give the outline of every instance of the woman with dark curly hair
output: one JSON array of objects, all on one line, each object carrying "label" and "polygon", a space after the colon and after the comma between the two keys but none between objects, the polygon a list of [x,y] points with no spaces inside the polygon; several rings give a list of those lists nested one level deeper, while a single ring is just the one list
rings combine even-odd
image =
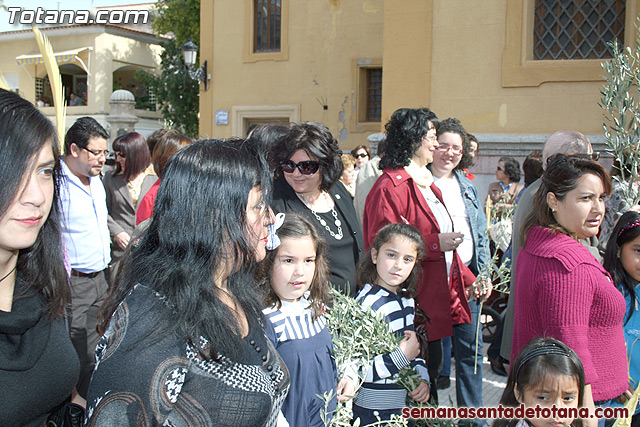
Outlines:
[{"label": "woman with dark curly hair", "polygon": [[490,184],[489,186],[487,199],[484,206],[494,206],[503,211],[513,206],[518,195],[525,186],[519,183],[521,177],[520,170],[520,163],[514,158],[505,156],[500,158],[495,173],[497,181]]},{"label": "woman with dark curly hair", "polygon": [[[418,304],[432,320],[426,324],[429,342],[429,374],[434,380],[438,378],[442,360],[442,348],[441,339],[452,335],[454,326],[471,321],[471,311],[465,295],[465,288],[475,283],[475,277],[471,271],[461,260],[456,250],[463,241],[464,234],[458,231],[445,205],[440,189],[435,185],[433,177],[427,166],[434,160],[434,153],[439,145],[436,135],[437,116],[427,108],[415,109],[404,108],[395,111],[386,126],[387,154],[381,159],[380,164],[383,174],[376,182],[366,199],[364,221],[365,242],[371,246],[379,229],[389,223],[409,223],[420,231],[426,243],[427,253],[422,262],[423,274],[418,289]],[[436,388],[432,383],[432,395],[437,402]]]},{"label": "woman with dark curly hair", "polygon": [[300,124],[294,124],[288,133],[277,141],[270,152],[271,167],[275,172],[273,207],[275,212],[295,211],[307,215],[318,228],[328,245],[329,265],[332,286],[349,296],[355,293],[355,271],[358,260],[364,253],[364,244],[361,228],[357,219],[351,196],[343,185],[335,185],[339,179],[343,169],[340,150],[338,144],[327,127],[319,123],[305,122]]},{"label": "woman with dark curly hair", "polygon": [[[434,161],[428,166],[434,177],[436,187],[440,189],[446,206],[451,215],[454,228],[463,234],[463,240],[456,250],[461,260],[477,276],[489,261],[489,241],[486,231],[486,220],[476,187],[465,175],[464,168],[471,164],[470,145],[467,133],[458,119],[450,118],[440,122],[437,127],[438,146],[434,154]],[[482,286],[468,289],[467,295],[472,316],[472,322],[454,326],[453,338],[443,338],[443,367],[441,384],[446,385],[449,379],[451,360],[451,348],[454,348],[456,367],[456,396],[458,406],[477,407],[482,406],[482,354],[475,354],[476,345],[482,348],[483,342],[481,333],[476,337],[481,302],[489,296],[491,291],[490,282]]]}]

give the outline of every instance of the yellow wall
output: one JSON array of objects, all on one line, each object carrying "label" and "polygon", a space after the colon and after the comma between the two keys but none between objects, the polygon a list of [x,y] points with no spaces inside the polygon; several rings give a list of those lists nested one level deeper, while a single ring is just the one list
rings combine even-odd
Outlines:
[{"label": "yellow wall", "polygon": [[[382,127],[359,129],[355,122],[355,64],[358,58],[380,59],[383,66],[383,91],[382,124],[396,108],[425,106],[433,109],[440,118],[458,117],[470,132],[481,134],[541,135],[568,128],[576,129],[586,134],[601,134],[603,117],[598,104],[603,83],[599,61],[532,61],[530,53],[533,0],[499,0],[484,2],[473,0],[282,0],[288,7],[288,59],[248,62],[244,51],[247,34],[247,1],[202,0],[201,58],[209,60],[212,83],[208,92],[201,92],[200,105],[201,118],[200,131],[205,136],[228,137],[232,135],[232,106],[300,105],[300,119],[326,123],[345,149],[364,142],[366,136]],[[625,43],[633,43],[635,18],[640,9],[640,0],[628,0]],[[215,126],[215,110],[229,110],[229,126]],[[318,100],[327,99],[328,110],[323,110]]]},{"label": "yellow wall", "polygon": [[[200,93],[200,134],[211,137],[232,137],[232,106],[300,105],[300,120],[321,122],[327,125],[345,150],[366,142],[366,136],[379,130],[380,126],[376,124],[374,130],[358,129],[355,123],[354,84],[355,66],[358,58],[382,58],[382,34],[383,0],[316,0],[312,1],[284,0],[283,4],[288,6],[288,60],[254,61],[245,54],[245,38],[248,34],[246,8],[250,1],[202,1],[201,5],[201,61],[208,60],[212,79],[210,90]],[[229,125],[215,125],[215,110],[229,110]],[[328,109],[324,110],[321,103],[325,99]]]},{"label": "yellow wall", "polygon": [[[384,43],[384,70],[383,117],[388,117],[397,108],[403,106],[428,106],[441,118],[458,117],[468,130],[475,133],[544,134],[567,128],[579,130],[586,134],[601,134],[603,117],[598,104],[603,83],[600,61],[533,61],[525,55],[531,40],[526,38],[527,11],[532,10],[533,0],[505,0],[480,3],[474,0],[405,0],[385,2]],[[627,1],[626,40],[631,42],[635,33],[633,25],[640,1]],[[403,44],[398,38],[405,36]]]}]

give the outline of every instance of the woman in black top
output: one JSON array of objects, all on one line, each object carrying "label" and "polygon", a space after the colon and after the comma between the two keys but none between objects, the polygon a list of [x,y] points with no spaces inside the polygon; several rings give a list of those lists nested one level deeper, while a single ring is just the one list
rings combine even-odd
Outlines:
[{"label": "woman in black top", "polygon": [[255,146],[243,141],[199,141],[182,149],[171,158],[160,184],[151,221],[141,240],[122,261],[121,277],[110,292],[101,311],[103,334],[96,350],[96,367],[93,374],[87,400],[88,426],[148,426],[165,425],[240,426],[275,426],[281,405],[288,391],[289,374],[280,357],[265,336],[259,296],[252,269],[266,255],[267,227],[273,220],[268,203],[271,184],[268,171]]},{"label": "woman in black top", "polygon": [[79,374],[79,361],[70,340],[65,320],[65,307],[69,300],[67,275],[64,266],[58,215],[59,159],[60,149],[53,124],[31,104],[16,94],[0,89],[0,220],[0,380],[3,390],[0,400],[0,424],[15,426],[42,426],[49,412],[71,395]]},{"label": "woman in black top", "polygon": [[364,244],[362,232],[351,197],[343,185],[334,185],[339,179],[342,172],[341,150],[327,127],[318,123],[307,122],[293,125],[287,134],[279,139],[272,148],[270,154],[271,167],[275,170],[274,197],[274,211],[279,212],[296,211],[308,216],[322,234],[328,246],[328,254],[332,285],[346,295],[355,295],[355,271],[358,260],[364,253]]}]

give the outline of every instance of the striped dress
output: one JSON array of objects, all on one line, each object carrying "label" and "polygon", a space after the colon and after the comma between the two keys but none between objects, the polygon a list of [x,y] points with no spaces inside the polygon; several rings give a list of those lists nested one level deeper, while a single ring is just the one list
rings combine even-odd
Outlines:
[{"label": "striped dress", "polygon": [[[403,388],[397,385],[391,377],[404,367],[411,364],[426,382],[430,380],[424,360],[418,357],[410,362],[399,347],[391,353],[375,356],[367,370],[364,383],[359,390],[354,403],[363,408],[374,410],[391,410],[406,407],[407,391]],[[414,331],[414,324],[415,304],[413,299],[399,296],[377,285],[366,284],[357,294],[356,299],[363,307],[369,307],[375,312],[383,314],[389,325],[391,332],[398,336],[404,336],[404,331]]]},{"label": "striped dress", "polygon": [[330,415],[336,407],[337,372],[332,353],[332,339],[326,327],[326,319],[322,316],[314,321],[308,300],[302,298],[295,302],[281,301],[282,305],[279,309],[275,307],[265,308],[263,312],[268,321],[265,328],[268,337],[280,354],[290,372],[291,384],[289,393],[282,407],[282,412],[291,427],[304,426],[325,426],[320,415],[324,410],[324,402],[317,395],[332,391],[334,396],[328,407],[327,411]]}]

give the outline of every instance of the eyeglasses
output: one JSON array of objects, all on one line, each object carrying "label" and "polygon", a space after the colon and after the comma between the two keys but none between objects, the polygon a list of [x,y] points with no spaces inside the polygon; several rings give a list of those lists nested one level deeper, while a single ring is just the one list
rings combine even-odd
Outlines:
[{"label": "eyeglasses", "polygon": [[296,168],[304,175],[312,175],[318,171],[319,167],[319,162],[315,161],[304,161],[297,163],[291,160],[288,160],[280,163],[280,165],[284,173],[293,173]]},{"label": "eyeglasses", "polygon": [[426,134],[422,137],[425,138],[431,142],[433,142],[437,140],[437,136],[434,132],[433,134]]},{"label": "eyeglasses", "polygon": [[458,155],[462,153],[463,149],[459,146],[453,146],[446,144],[444,144],[440,143],[438,147],[435,149],[441,152],[446,152],[450,150],[454,155]]},{"label": "eyeglasses", "polygon": [[119,152],[115,152],[114,154],[116,158],[117,157],[126,158],[126,155],[123,153]]},{"label": "eyeglasses", "polygon": [[96,157],[101,157],[99,156],[103,155],[106,157],[108,157],[110,153],[108,150],[91,150],[85,147],[79,147],[87,151]]},{"label": "eyeglasses", "polygon": [[354,156],[357,160],[359,158],[363,158],[368,157],[368,154],[366,153],[357,153],[359,154],[355,154]]},{"label": "eyeglasses", "polygon": [[596,161],[599,160],[600,156],[600,152],[594,152],[592,153],[584,153],[574,154],[571,156],[584,159]]}]

